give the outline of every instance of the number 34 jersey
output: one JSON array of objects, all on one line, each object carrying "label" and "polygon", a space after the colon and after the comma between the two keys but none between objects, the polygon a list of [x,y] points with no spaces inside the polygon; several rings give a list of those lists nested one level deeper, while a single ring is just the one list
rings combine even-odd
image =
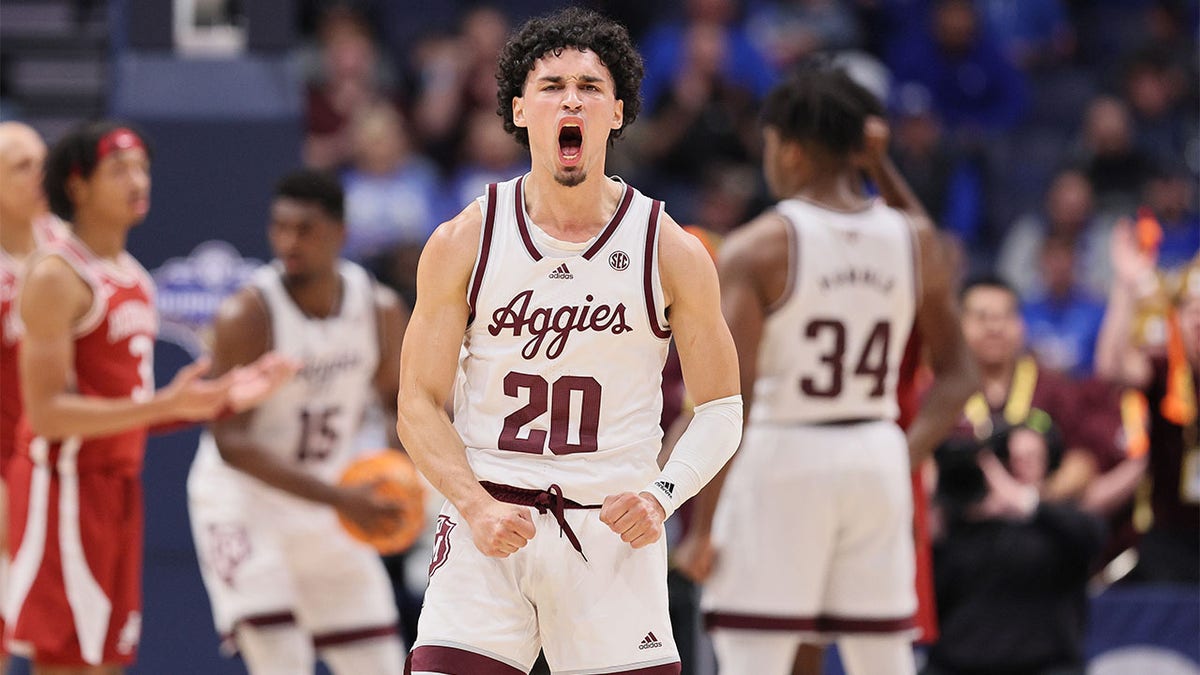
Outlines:
[{"label": "number 34 jersey", "polygon": [[790,243],[788,285],[783,298],[776,302],[767,318],[760,347],[751,423],[804,424],[863,419],[896,419],[899,412],[896,395],[901,360],[913,322],[918,292],[912,227],[905,216],[878,200],[857,213],[834,211],[800,199],[780,201],[777,210],[787,224]]},{"label": "number 34 jersey", "polygon": [[479,202],[484,215],[479,252],[468,289],[471,317],[465,334],[455,399],[455,426],[464,441],[471,466],[480,480],[539,490],[558,483],[568,498],[584,504],[600,504],[607,495],[644,488],[658,473],[656,458],[661,446],[661,376],[670,336],[665,316],[657,257],[662,206],[621,181],[622,196],[610,221],[594,239],[581,243],[559,242],[537,227],[525,210],[522,178],[490,186]]},{"label": "number 34 jersey", "polygon": [[[263,300],[270,316],[272,349],[298,360],[302,367],[295,377],[254,411],[247,437],[260,450],[270,453],[328,483],[334,483],[352,457],[353,443],[368,405],[375,399],[373,384],[379,359],[373,280],[361,267],[344,261],[339,265],[342,282],[341,300],[335,313],[325,318],[308,317],[294,303],[284,286],[279,266],[271,264],[257,270],[250,282]],[[291,507],[299,513],[308,513],[315,505],[269,487],[223,463],[211,432],[204,432],[189,479],[189,491],[242,489],[277,506]]]}]

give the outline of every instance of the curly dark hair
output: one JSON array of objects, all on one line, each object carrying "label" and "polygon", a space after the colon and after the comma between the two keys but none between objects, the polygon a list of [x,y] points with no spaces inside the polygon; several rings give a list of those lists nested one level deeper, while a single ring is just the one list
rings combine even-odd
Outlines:
[{"label": "curly dark hair", "polygon": [[69,176],[76,173],[86,180],[90,178],[99,163],[99,141],[115,129],[125,128],[131,130],[141,141],[149,158],[153,157],[150,144],[144,133],[130,123],[114,120],[104,120],[81,123],[66,133],[50,150],[46,159],[43,177],[43,186],[51,211],[62,219],[69,221],[74,218],[75,206],[68,193],[67,184]]},{"label": "curly dark hair", "polygon": [[615,83],[615,98],[624,102],[622,128],[611,131],[610,142],[635,120],[641,107],[640,88],[644,72],[643,62],[624,26],[593,11],[576,7],[570,7],[548,15],[530,19],[512,35],[501,52],[496,76],[498,83],[498,114],[503,118],[505,130],[524,146],[529,147],[527,129],[515,127],[512,110],[512,99],[523,95],[525,82],[536,61],[549,53],[559,54],[566,48],[592,51],[609,70]]}]

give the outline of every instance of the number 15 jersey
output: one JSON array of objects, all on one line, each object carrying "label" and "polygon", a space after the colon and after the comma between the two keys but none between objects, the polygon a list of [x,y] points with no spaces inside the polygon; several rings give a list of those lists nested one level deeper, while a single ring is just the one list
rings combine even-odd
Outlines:
[{"label": "number 15 jersey", "polygon": [[767,318],[760,347],[751,422],[799,424],[868,419],[896,420],[899,413],[896,393],[902,357],[914,319],[918,291],[914,254],[915,238],[906,216],[877,200],[859,212],[834,211],[795,197],[778,203],[777,212],[786,221],[790,240],[788,287]]},{"label": "number 15 jersey", "polygon": [[661,202],[651,200],[622,182],[622,196],[610,221],[594,239],[578,244],[554,239],[534,224],[524,208],[523,177],[503,183],[491,185],[479,202],[485,216],[476,264],[467,289],[471,315],[465,335],[455,398],[455,427],[466,445],[469,462],[480,480],[538,490],[558,483],[567,497],[583,504],[599,504],[610,494],[641,489],[658,474],[656,458],[661,446],[661,376],[670,337],[659,276],[657,254]]}]

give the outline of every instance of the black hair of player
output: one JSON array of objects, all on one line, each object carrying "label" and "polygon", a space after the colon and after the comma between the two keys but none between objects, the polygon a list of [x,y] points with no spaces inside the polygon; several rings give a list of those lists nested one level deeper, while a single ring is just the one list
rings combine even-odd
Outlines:
[{"label": "black hair of player", "polygon": [[1015,287],[1006,278],[994,273],[983,273],[971,277],[966,280],[959,291],[959,298],[960,304],[970,292],[978,288],[990,288],[1003,291],[1010,295],[1015,306],[1019,308],[1021,304],[1021,298]]},{"label": "black hair of player", "polygon": [[777,130],[784,140],[814,145],[823,148],[838,157],[846,157],[862,148],[864,122],[869,115],[883,116],[883,107],[876,97],[850,77],[843,69],[830,66],[823,62],[811,62],[800,67],[784,82],[776,86],[767,96],[762,106],[761,121],[763,125]]},{"label": "black hair of player", "polygon": [[640,88],[644,72],[643,61],[625,27],[597,12],[577,7],[570,7],[554,13],[530,19],[511,36],[500,54],[496,78],[498,83],[497,112],[503,119],[504,128],[524,147],[529,148],[528,129],[516,127],[513,120],[512,99],[523,96],[526,81],[537,60],[548,54],[558,54],[569,48],[593,52],[609,71],[614,82],[615,99],[623,101],[623,127],[610,131],[610,142],[620,137],[624,129],[633,123],[641,108]]},{"label": "black hair of player", "polygon": [[72,175],[78,175],[86,180],[91,177],[99,163],[98,145],[101,139],[114,130],[125,128],[133,132],[140,140],[148,157],[152,158],[151,146],[144,133],[130,123],[113,120],[105,120],[82,123],[72,128],[54,144],[48,153],[44,167],[43,186],[51,211],[61,219],[71,221],[75,215],[75,205],[70,196],[67,187],[68,178]]},{"label": "black hair of player", "polygon": [[299,169],[286,174],[278,181],[275,191],[276,197],[289,198],[298,201],[316,204],[331,218],[341,225],[344,221],[344,191],[338,179],[328,172],[310,169]]}]

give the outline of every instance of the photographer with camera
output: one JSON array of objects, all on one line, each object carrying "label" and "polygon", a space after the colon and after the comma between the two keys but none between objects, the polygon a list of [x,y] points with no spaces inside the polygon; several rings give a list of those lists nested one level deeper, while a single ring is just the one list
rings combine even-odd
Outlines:
[{"label": "photographer with camera", "polygon": [[1087,602],[1086,591],[1090,564],[1103,545],[1104,529],[1101,520],[1069,503],[1041,501],[1040,494],[1061,464],[1065,449],[1059,432],[1046,412],[1033,407],[1022,424],[1004,428],[983,441],[951,440],[935,453],[939,472],[937,499],[943,526],[934,548],[934,566],[941,639],[929,652],[929,662],[922,675],[965,675],[973,673],[1019,673],[1033,675],[1082,675],[1084,671],[1083,646]]}]

